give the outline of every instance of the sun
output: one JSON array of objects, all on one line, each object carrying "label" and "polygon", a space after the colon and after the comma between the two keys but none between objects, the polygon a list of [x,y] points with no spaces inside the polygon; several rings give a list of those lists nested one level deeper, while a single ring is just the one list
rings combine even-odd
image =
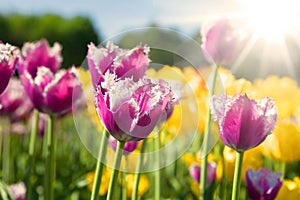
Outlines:
[{"label": "sun", "polygon": [[294,78],[296,77],[297,59],[295,52],[298,52],[300,47],[300,41],[299,37],[300,33],[300,0],[235,0],[239,5],[239,10],[236,16],[241,20],[246,33],[247,39],[236,60],[231,68],[231,70],[235,72],[239,70],[241,65],[255,63],[256,71],[259,76],[264,76],[271,73],[290,76]]},{"label": "sun", "polygon": [[299,23],[296,16],[298,14],[297,10],[299,7],[299,1],[293,0],[239,0],[244,8],[245,12],[245,17],[248,22],[249,27],[260,37],[261,37],[267,42],[277,43],[281,43],[289,32],[292,32],[294,27]]}]

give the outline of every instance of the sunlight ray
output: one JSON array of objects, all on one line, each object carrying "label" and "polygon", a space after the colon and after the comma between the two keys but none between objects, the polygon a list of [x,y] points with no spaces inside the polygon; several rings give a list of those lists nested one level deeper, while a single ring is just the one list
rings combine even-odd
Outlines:
[{"label": "sunlight ray", "polygon": [[233,64],[231,68],[232,73],[235,73],[238,69],[242,63],[246,58],[252,49],[256,42],[258,38],[258,32],[255,32],[251,37],[245,46],[242,50],[237,59]]}]

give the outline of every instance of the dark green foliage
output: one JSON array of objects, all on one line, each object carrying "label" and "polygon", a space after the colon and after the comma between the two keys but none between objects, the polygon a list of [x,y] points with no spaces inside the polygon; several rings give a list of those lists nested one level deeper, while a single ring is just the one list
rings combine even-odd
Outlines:
[{"label": "dark green foliage", "polygon": [[74,63],[76,66],[80,65],[85,58],[87,50],[87,46],[90,42],[99,43],[99,38],[93,25],[89,18],[85,17],[76,17],[68,19],[56,15],[30,16],[25,16],[14,14],[7,16],[0,16],[0,28],[1,26],[0,39],[4,42],[8,42],[21,47],[24,42],[38,40],[45,37],[51,45],[56,41],[63,45],[62,55],[63,53],[63,67],[67,68]]}]

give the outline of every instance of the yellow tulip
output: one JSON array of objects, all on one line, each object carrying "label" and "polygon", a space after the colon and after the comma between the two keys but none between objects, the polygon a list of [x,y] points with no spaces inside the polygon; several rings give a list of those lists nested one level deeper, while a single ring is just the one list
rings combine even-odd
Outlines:
[{"label": "yellow tulip", "polygon": [[260,98],[268,96],[268,97],[273,98],[278,109],[278,118],[281,119],[290,118],[296,115],[297,111],[300,107],[300,90],[297,84],[294,80],[287,77],[280,78],[280,77],[275,76],[271,76],[263,80],[261,79],[256,80],[253,85],[256,92],[255,97]]},{"label": "yellow tulip", "polygon": [[[140,178],[138,190],[138,197],[140,197],[144,195],[148,190],[150,186],[150,184],[149,180],[147,176],[141,173]],[[127,197],[131,197],[132,195],[135,179],[135,174],[127,174],[126,177],[126,189]]]},{"label": "yellow tulip", "polygon": [[279,121],[275,129],[272,134],[269,135],[263,143],[262,146],[262,151],[265,156],[278,161],[287,162],[292,162],[299,161],[300,159],[300,151],[295,150],[299,148],[300,140],[300,131],[298,127],[293,123],[289,121]]},{"label": "yellow tulip", "polygon": [[228,70],[224,68],[220,67],[218,73],[219,71],[220,78],[221,78],[224,89],[224,92],[228,95],[232,96],[238,94],[238,93],[242,94],[247,93],[248,97],[251,89],[251,82],[243,78],[239,79],[236,79],[232,73]]},{"label": "yellow tulip", "polygon": [[85,71],[82,67],[78,69],[80,77],[79,75],[79,77],[82,84],[84,98],[85,98],[87,106],[86,110],[86,114],[90,119],[97,127],[100,132],[103,128],[103,125],[102,125],[97,113],[94,103],[94,90],[93,86],[91,82],[90,72],[89,71]]},{"label": "yellow tulip", "polygon": [[[160,78],[170,82],[175,81],[181,84],[182,92],[182,97],[179,101],[178,105],[175,106],[172,116],[169,119],[165,127],[168,130],[166,131],[174,136],[178,134],[186,134],[196,129],[200,132],[203,132],[206,113],[207,111],[206,100],[207,102],[207,92],[205,80],[201,77],[199,72],[195,69],[191,67],[187,67],[182,70],[180,68],[173,66],[164,66],[163,68],[157,71],[153,69],[148,69],[146,73],[149,77],[156,78]],[[190,120],[183,120],[183,118],[187,119],[187,115]]]},{"label": "yellow tulip", "polygon": [[293,200],[300,199],[300,178],[298,177],[296,177],[292,180],[284,180],[283,184],[276,198],[276,200]]},{"label": "yellow tulip", "polygon": [[[109,168],[104,168],[103,171],[101,182],[101,186],[99,190],[99,195],[103,196],[103,195],[107,194],[111,173],[111,169]],[[89,182],[88,187],[89,190],[92,191],[94,182],[95,174],[95,172],[91,172],[87,174],[86,178],[88,181]]]}]

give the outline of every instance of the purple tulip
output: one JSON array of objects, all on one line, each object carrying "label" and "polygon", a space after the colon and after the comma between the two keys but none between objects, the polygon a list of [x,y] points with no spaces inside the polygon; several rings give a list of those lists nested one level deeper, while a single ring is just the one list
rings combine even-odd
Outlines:
[{"label": "purple tulip", "polygon": [[87,58],[89,67],[91,74],[93,84],[95,89],[99,83],[103,81],[104,75],[107,72],[111,73],[115,73],[117,77],[122,79],[127,78],[133,77],[133,80],[136,81],[142,77],[143,77],[149,64],[149,60],[148,56],[149,50],[148,46],[141,47],[140,45],[130,50],[126,49],[122,49],[115,45],[109,41],[106,46],[106,48],[101,46],[97,47],[92,43],[88,46],[88,51]]},{"label": "purple tulip", "polygon": [[13,199],[18,200],[25,200],[26,194],[26,187],[24,183],[22,182],[18,182],[20,183],[13,184],[9,186],[9,190],[11,195],[12,195]]},{"label": "purple tulip", "polygon": [[9,44],[8,43],[4,44],[0,41],[0,94],[2,94],[7,86],[9,82],[9,80],[14,71],[15,68],[18,61],[19,52],[18,48],[15,47]]},{"label": "purple tulip", "polygon": [[61,64],[62,60],[61,53],[61,47],[58,43],[54,43],[53,47],[50,47],[47,41],[48,40],[43,39],[34,43],[25,43],[22,48],[22,59],[19,64],[18,69],[19,73],[22,74],[26,71],[33,77],[36,77],[37,73],[39,67],[43,66],[49,69],[52,73],[56,73]]},{"label": "purple tulip", "polygon": [[207,60],[212,61],[219,65],[228,65],[232,63],[236,58],[238,53],[241,49],[242,41],[243,40],[239,32],[238,28],[233,26],[229,19],[222,19],[209,24],[203,27],[201,32],[202,38],[202,44],[201,46],[205,56],[207,57]]},{"label": "purple tulip", "polygon": [[[126,156],[136,149],[137,147],[138,142],[134,141],[128,141],[130,142],[125,142],[125,144],[123,150],[123,155],[127,155]],[[109,137],[108,141],[112,148],[116,151],[117,143],[117,138],[116,140],[113,136],[109,136]]]},{"label": "purple tulip", "polygon": [[274,200],[281,187],[283,183],[280,179],[281,177],[281,173],[273,173],[272,170],[265,168],[261,168],[260,170],[256,171],[249,169],[246,173],[246,179],[248,194],[250,198],[254,200],[258,199],[263,200]]},{"label": "purple tulip", "polygon": [[6,89],[0,97],[0,103],[2,106],[0,109],[0,114],[9,116],[12,121],[15,122],[19,120],[26,119],[24,118],[29,117],[30,114],[33,109],[33,106],[26,93],[20,81],[16,78],[12,78],[8,85],[7,89]]},{"label": "purple tulip", "polygon": [[[207,178],[206,183],[208,187],[216,178],[216,174],[217,164],[213,162],[209,162],[207,166]],[[200,183],[201,166],[198,164],[192,164],[189,169],[191,177],[196,181],[199,183]]]},{"label": "purple tulip", "polygon": [[156,82],[147,78],[143,78],[136,82],[131,78],[120,79],[114,74],[107,72],[104,77],[104,81],[98,86],[95,96],[95,102],[100,119],[110,134],[120,141],[137,141],[146,138],[151,132],[158,122],[166,120],[167,114],[167,108],[171,108],[174,103],[172,98],[173,94],[170,88],[166,88],[167,83],[163,84]]},{"label": "purple tulip", "polygon": [[38,67],[36,75],[34,78],[28,71],[24,71],[22,78],[25,89],[36,109],[37,109],[41,112],[50,114],[63,115],[71,111],[73,102],[75,102],[80,98],[82,93],[81,88],[81,84],[78,78],[78,74],[76,69],[73,65],[69,70],[61,70],[55,74],[48,68],[44,67]]},{"label": "purple tulip", "polygon": [[273,100],[268,98],[261,99],[257,101],[248,98],[247,95],[238,95],[237,98],[231,97],[224,95],[218,96],[213,96],[211,100],[211,111],[215,118],[218,122],[220,132],[220,136],[224,144],[240,152],[253,148],[257,146],[264,141],[274,128],[277,117],[277,110]]}]

